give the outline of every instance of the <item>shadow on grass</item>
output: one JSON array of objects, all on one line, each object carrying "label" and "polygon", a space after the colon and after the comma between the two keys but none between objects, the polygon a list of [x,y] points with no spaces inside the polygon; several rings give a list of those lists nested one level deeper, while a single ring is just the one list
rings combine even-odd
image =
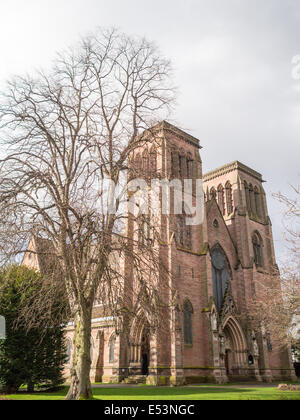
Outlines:
[{"label": "shadow on grass", "polygon": [[[94,388],[93,391],[94,400],[112,401],[121,400],[151,401],[176,400],[184,401],[185,400],[300,400],[300,394],[296,392],[283,392],[279,391],[275,388],[233,388],[202,386],[200,387],[180,387],[176,388],[164,387],[134,387],[136,388],[117,387]],[[41,400],[64,400],[69,388],[65,387],[58,392],[49,393],[43,392],[32,394],[21,393],[13,396],[6,396],[10,399]]]},{"label": "shadow on grass", "polygon": [[113,400],[117,399],[124,400],[132,400],[136,399],[141,400],[197,400],[213,398],[220,399],[222,398],[231,400],[234,394],[240,394],[251,392],[251,390],[215,388],[191,388],[193,387],[185,388],[156,388],[124,388],[120,389],[110,388],[93,389],[94,399]]}]

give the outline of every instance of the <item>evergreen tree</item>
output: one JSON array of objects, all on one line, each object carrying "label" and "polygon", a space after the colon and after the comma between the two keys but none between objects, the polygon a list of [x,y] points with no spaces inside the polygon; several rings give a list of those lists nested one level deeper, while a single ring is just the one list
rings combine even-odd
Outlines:
[{"label": "evergreen tree", "polygon": [[19,325],[17,321],[23,305],[32,299],[42,286],[43,277],[34,271],[22,266],[13,266],[0,271],[0,315],[4,316],[6,320],[6,340],[0,340],[0,388],[4,389],[6,393],[12,393],[17,391],[21,385],[27,385],[28,391],[32,392],[35,386],[55,387],[63,383],[62,371],[66,358],[66,351],[64,337],[64,328],[62,324],[55,327],[47,325],[47,319],[44,320],[38,328],[33,328],[29,330],[21,325]]}]

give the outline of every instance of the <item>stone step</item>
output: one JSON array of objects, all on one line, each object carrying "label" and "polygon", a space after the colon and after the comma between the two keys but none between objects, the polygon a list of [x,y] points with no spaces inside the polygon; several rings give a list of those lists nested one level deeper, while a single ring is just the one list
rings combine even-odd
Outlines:
[{"label": "stone step", "polygon": [[147,378],[147,376],[143,376],[139,375],[140,376],[131,376],[125,379],[124,379],[123,383],[126,384],[146,384]]}]

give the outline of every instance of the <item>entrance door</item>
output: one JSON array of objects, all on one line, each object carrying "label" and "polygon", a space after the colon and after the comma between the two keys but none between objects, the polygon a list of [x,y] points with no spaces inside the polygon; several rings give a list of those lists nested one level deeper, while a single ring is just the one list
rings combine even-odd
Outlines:
[{"label": "entrance door", "polygon": [[142,357],[142,375],[148,376],[149,374],[149,365],[148,354],[143,354]]},{"label": "entrance door", "polygon": [[226,350],[225,359],[225,363],[226,373],[228,377],[230,374],[230,350]]},{"label": "entrance door", "polygon": [[146,328],[145,330],[142,337],[142,344],[141,348],[142,358],[142,364],[141,368],[142,372],[142,375],[147,376],[149,375],[149,371],[150,351],[149,334]]}]

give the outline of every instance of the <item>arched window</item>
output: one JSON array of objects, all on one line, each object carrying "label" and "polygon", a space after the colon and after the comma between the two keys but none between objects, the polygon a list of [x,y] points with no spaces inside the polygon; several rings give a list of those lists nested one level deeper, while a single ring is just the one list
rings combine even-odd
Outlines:
[{"label": "arched window", "polygon": [[156,175],[157,171],[157,154],[155,149],[153,147],[150,152],[150,165],[151,177],[154,177]]},{"label": "arched window", "polygon": [[143,174],[145,178],[148,178],[149,174],[149,154],[147,150],[145,150],[143,154],[143,164],[142,162],[143,168]]},{"label": "arched window", "polygon": [[186,157],[183,155],[179,155],[179,176],[184,179],[186,176]]},{"label": "arched window", "polygon": [[273,351],[273,347],[271,339],[271,336],[269,332],[268,331],[266,335],[267,347],[268,351],[271,352]]},{"label": "arched window", "polygon": [[232,214],[234,209],[233,208],[233,201],[232,186],[230,182],[227,182],[225,187],[226,189],[226,197],[227,213],[228,215]]},{"label": "arched window", "polygon": [[219,185],[218,190],[218,204],[223,215],[225,215],[225,206],[224,193],[224,189],[222,185]]},{"label": "arched window", "polygon": [[178,158],[178,153],[174,151],[172,151],[171,154],[171,174],[172,178],[178,178],[178,171],[179,165]]},{"label": "arched window", "polygon": [[180,216],[177,216],[176,229],[176,238],[177,244],[183,247],[184,245],[184,219],[182,215],[178,215]]},{"label": "arched window", "polygon": [[253,236],[252,241],[253,245],[254,257],[254,261],[256,265],[256,266],[261,267],[263,266],[262,244],[262,241],[260,237],[256,232]]},{"label": "arched window", "polygon": [[140,155],[141,154],[137,154],[135,160],[134,167],[135,171],[135,175],[136,177],[140,175],[142,167],[142,159]]},{"label": "arched window", "polygon": [[207,187],[205,195],[205,200],[206,202],[210,200],[210,195],[208,187]]},{"label": "arched window", "polygon": [[262,216],[261,199],[261,195],[259,190],[256,186],[254,189],[255,202],[256,214],[258,218],[261,218]]},{"label": "arched window", "polygon": [[255,216],[256,214],[255,197],[254,194],[254,190],[252,184],[250,184],[249,187],[250,206],[250,212],[252,216]]},{"label": "arched window", "polygon": [[211,253],[212,267],[212,271],[213,291],[214,299],[217,306],[219,312],[221,311],[226,291],[228,287],[231,276],[230,273],[230,268],[226,257],[224,253],[220,248],[221,247],[216,247]]},{"label": "arched window", "polygon": [[193,311],[193,307],[190,301],[186,300],[183,306],[183,311],[184,331],[184,344],[188,345],[192,345],[193,343],[193,327],[192,323]]},{"label": "arched window", "polygon": [[250,196],[249,187],[246,181],[244,183],[245,190],[246,202],[246,206],[249,213],[251,211],[250,202]]},{"label": "arched window", "polygon": [[216,199],[217,195],[215,188],[213,187],[212,189],[211,187],[210,194],[211,199],[214,198]]},{"label": "arched window", "polygon": [[194,166],[194,162],[190,157],[187,161],[187,179],[193,179]]},{"label": "arched window", "polygon": [[116,338],[114,333],[110,339],[109,344],[109,363],[112,364],[114,363],[115,353],[115,342]]},{"label": "arched window", "polygon": [[177,216],[176,225],[176,241],[179,246],[183,248],[190,249],[192,248],[192,227],[186,224],[186,216],[184,215],[179,215]]},{"label": "arched window", "polygon": [[192,249],[192,227],[190,225],[186,225],[185,228],[185,247],[188,249]]}]

